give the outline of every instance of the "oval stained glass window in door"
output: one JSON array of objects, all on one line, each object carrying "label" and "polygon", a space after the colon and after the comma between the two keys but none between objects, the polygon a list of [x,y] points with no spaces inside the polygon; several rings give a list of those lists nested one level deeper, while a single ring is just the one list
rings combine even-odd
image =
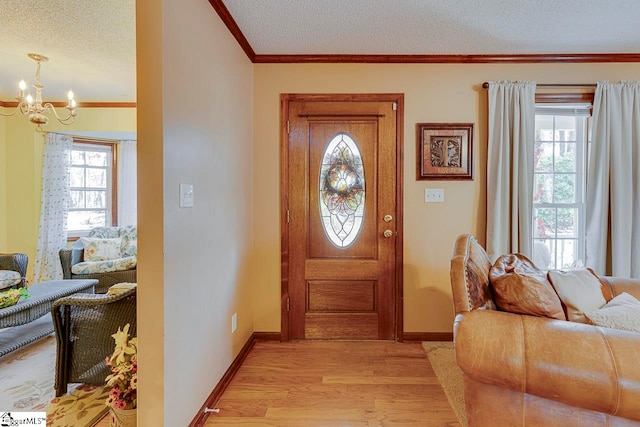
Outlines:
[{"label": "oval stained glass window in door", "polygon": [[355,141],[348,134],[340,133],[329,142],[323,154],[319,180],[319,203],[320,215],[326,236],[337,248],[346,248],[355,241],[363,225],[365,205],[365,183],[364,168],[361,154]]}]

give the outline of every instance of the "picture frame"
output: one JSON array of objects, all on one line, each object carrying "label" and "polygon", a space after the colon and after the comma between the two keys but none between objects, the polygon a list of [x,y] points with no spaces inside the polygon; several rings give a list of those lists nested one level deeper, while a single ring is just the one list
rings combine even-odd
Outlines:
[{"label": "picture frame", "polygon": [[473,167],[472,160],[474,123],[416,123],[417,154],[417,180],[473,180]]}]

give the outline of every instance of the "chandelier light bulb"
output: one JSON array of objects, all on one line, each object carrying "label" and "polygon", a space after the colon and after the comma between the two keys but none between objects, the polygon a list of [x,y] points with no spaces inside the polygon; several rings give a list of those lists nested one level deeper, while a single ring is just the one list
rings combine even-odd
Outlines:
[{"label": "chandelier light bulb", "polygon": [[25,95],[27,84],[23,78],[18,84],[18,102],[16,107],[13,111],[6,113],[0,110],[0,116],[9,117],[14,115],[19,112],[28,117],[31,122],[36,125],[36,131],[42,132],[42,126],[46,125],[49,121],[48,115],[53,115],[58,122],[64,125],[71,125],[77,116],[75,109],[77,105],[72,89],[67,92],[68,102],[65,108],[68,111],[66,117],[61,117],[56,110],[53,103],[43,101],[42,93],[45,86],[42,84],[40,76],[41,64],[47,62],[48,58],[43,55],[35,53],[28,53],[27,56],[36,62],[35,82],[33,86],[35,90],[35,97],[29,94]]},{"label": "chandelier light bulb", "polygon": [[22,79],[19,83],[18,85],[19,89],[18,99],[21,100],[24,98],[24,91],[26,88],[26,82]]}]

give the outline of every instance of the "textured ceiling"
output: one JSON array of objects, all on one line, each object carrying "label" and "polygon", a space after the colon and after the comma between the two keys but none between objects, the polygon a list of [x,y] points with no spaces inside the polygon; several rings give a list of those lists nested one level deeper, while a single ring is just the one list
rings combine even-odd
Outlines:
[{"label": "textured ceiling", "polygon": [[251,0],[222,0],[257,54],[520,54],[553,53],[640,53],[640,2],[636,0]]},{"label": "textured ceiling", "polygon": [[23,77],[30,86],[34,81],[36,63],[26,55],[30,52],[39,53],[49,57],[49,61],[42,64],[41,79],[44,86],[43,97],[45,101],[65,101],[67,91],[72,88],[79,102],[90,101],[135,102],[135,0],[0,0],[0,30],[2,34],[0,45],[0,101],[13,101],[17,93],[17,84]]},{"label": "textured ceiling", "polygon": [[[458,54],[602,53],[640,53],[640,1],[632,0],[222,0],[255,52],[259,54]],[[26,56],[30,52],[42,53],[51,59],[41,67],[45,101],[64,101],[67,90],[72,87],[79,102],[135,102],[135,0],[0,0],[0,101],[12,101],[16,95],[17,82],[22,78],[33,84],[35,63]]]}]

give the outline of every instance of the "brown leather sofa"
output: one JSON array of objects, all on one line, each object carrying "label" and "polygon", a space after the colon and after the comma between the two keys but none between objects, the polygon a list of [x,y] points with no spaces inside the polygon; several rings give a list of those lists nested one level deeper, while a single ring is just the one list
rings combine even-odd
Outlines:
[{"label": "brown leather sofa", "polygon": [[[463,375],[465,404],[469,426],[640,426],[640,333],[617,330],[560,320],[497,311],[488,277],[491,264],[486,252],[472,235],[462,235],[456,241],[450,272],[455,311],[454,340],[456,359]],[[608,278],[604,280],[613,296],[625,291],[640,299],[640,280]]]}]

